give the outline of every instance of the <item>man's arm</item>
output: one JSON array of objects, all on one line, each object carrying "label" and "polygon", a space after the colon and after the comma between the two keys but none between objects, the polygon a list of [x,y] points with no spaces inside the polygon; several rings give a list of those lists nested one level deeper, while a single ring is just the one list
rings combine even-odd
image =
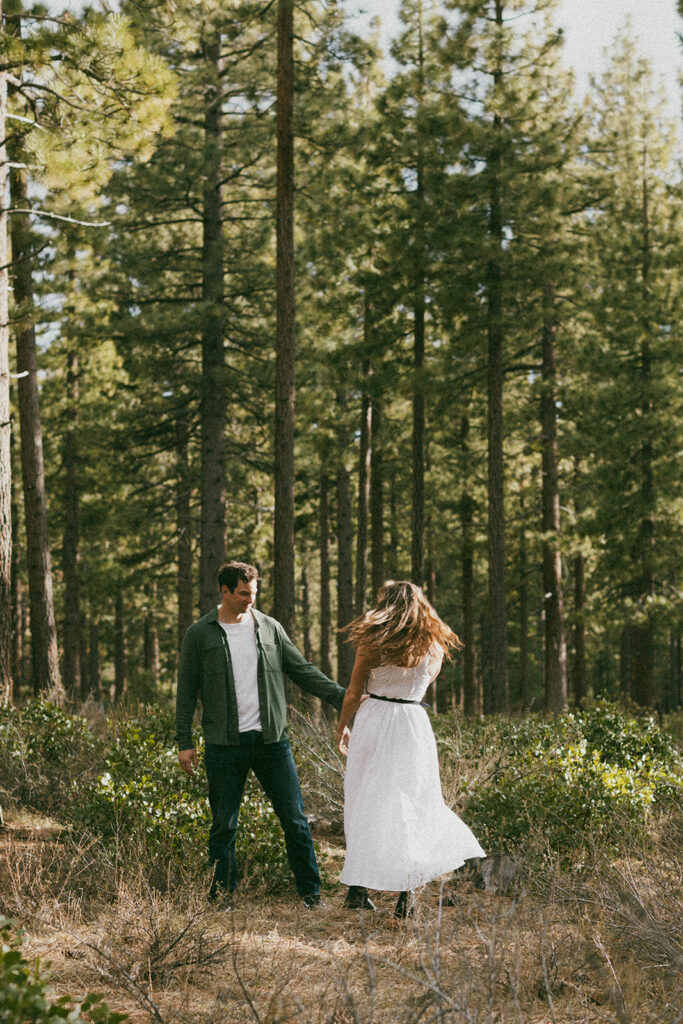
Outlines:
[{"label": "man's arm", "polygon": [[284,630],[280,628],[279,632],[282,654],[282,667],[284,672],[303,690],[314,695],[331,704],[337,709],[341,709],[346,690],[331,680],[312,664],[306,660],[291,641]]},{"label": "man's arm", "polygon": [[188,630],[182,642],[178,671],[178,679],[176,701],[176,734],[175,738],[180,751],[190,751],[194,749],[192,730],[193,719],[199,690],[200,674],[200,666],[192,632]]}]

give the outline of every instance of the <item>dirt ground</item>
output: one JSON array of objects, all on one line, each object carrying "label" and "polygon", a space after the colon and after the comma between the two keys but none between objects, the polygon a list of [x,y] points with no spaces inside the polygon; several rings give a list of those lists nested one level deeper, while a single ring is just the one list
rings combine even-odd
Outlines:
[{"label": "dirt ground", "polygon": [[[55,992],[79,998],[89,991],[102,992],[110,1006],[138,1022],[295,1022],[299,1024],[405,1024],[416,1021],[517,1022],[528,1024],[681,1024],[683,957],[674,871],[670,890],[663,891],[661,879],[644,874],[630,895],[624,890],[616,902],[619,885],[628,889],[629,868],[618,867],[615,885],[585,876],[580,884],[562,874],[519,878],[503,893],[483,890],[472,872],[428,886],[418,894],[414,915],[402,922],[393,917],[395,894],[376,894],[377,912],[344,910],[344,888],[328,886],[324,908],[305,910],[293,892],[276,896],[250,890],[238,895],[230,909],[211,907],[196,880],[163,893],[149,887],[142,872],[122,871],[92,844],[76,844],[52,821],[8,814],[0,836],[0,912],[17,920],[24,931],[24,957],[50,963]],[[338,837],[320,837],[330,878],[338,878],[344,854]]]}]

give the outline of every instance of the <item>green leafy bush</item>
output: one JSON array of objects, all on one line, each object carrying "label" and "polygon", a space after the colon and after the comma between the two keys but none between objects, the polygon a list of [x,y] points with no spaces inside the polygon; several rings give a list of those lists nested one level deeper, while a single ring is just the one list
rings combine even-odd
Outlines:
[{"label": "green leafy bush", "polygon": [[10,706],[0,707],[0,785],[12,799],[39,810],[57,814],[68,799],[74,782],[87,777],[96,770],[101,757],[101,744],[93,734],[85,718],[69,714],[49,701],[36,698],[21,707]]},{"label": "green leafy bush", "polygon": [[595,841],[606,846],[618,843],[626,829],[642,833],[656,808],[665,806],[683,785],[683,762],[671,739],[660,730],[652,718],[634,718],[615,705],[602,702],[589,710],[568,714],[551,721],[529,717],[518,722],[501,722],[498,726],[498,739],[506,753],[489,779],[470,793],[465,811],[467,820],[489,850],[509,850],[541,844],[561,855]]},{"label": "green leafy bush", "polygon": [[[210,813],[203,759],[203,741],[198,744],[199,770],[191,777],[180,771],[175,747],[171,744],[172,718],[165,709],[153,707],[144,716],[123,721],[116,726],[116,734],[100,772],[93,782],[77,787],[69,816],[77,827],[90,830],[122,851],[129,846],[153,862],[189,866],[206,871],[207,857],[197,853],[206,851],[210,824]],[[250,779],[241,805],[237,844],[238,861],[251,881],[257,880],[274,890],[292,884],[281,827],[272,807],[256,783]]]},{"label": "green leafy bush", "polygon": [[73,1024],[121,1024],[128,1016],[110,1010],[100,994],[90,993],[80,1002],[75,1002],[70,996],[55,998],[49,987],[49,972],[41,968],[39,960],[32,965],[25,960],[20,951],[21,941],[17,936],[12,922],[0,916],[0,1024],[20,1024],[25,1021],[34,1024],[55,1024],[63,1020]]}]

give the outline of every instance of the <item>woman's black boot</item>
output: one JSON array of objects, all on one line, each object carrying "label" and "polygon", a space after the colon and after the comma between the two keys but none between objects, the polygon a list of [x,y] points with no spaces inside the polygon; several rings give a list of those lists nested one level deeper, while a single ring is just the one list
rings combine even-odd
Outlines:
[{"label": "woman's black boot", "polygon": [[394,912],[394,917],[399,918],[405,918],[412,915],[414,905],[411,892],[410,906],[408,900],[409,893],[406,891],[400,891]]},{"label": "woman's black boot", "polygon": [[376,910],[376,907],[369,897],[367,888],[360,886],[350,886],[343,906],[350,909],[361,909]]}]

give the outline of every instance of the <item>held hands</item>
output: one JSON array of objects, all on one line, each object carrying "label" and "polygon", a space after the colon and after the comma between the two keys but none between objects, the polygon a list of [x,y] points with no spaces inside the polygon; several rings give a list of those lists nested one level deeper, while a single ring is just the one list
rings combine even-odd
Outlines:
[{"label": "held hands", "polygon": [[192,776],[198,764],[198,759],[196,750],[195,748],[183,750],[178,752],[178,761],[181,768],[188,775]]}]

